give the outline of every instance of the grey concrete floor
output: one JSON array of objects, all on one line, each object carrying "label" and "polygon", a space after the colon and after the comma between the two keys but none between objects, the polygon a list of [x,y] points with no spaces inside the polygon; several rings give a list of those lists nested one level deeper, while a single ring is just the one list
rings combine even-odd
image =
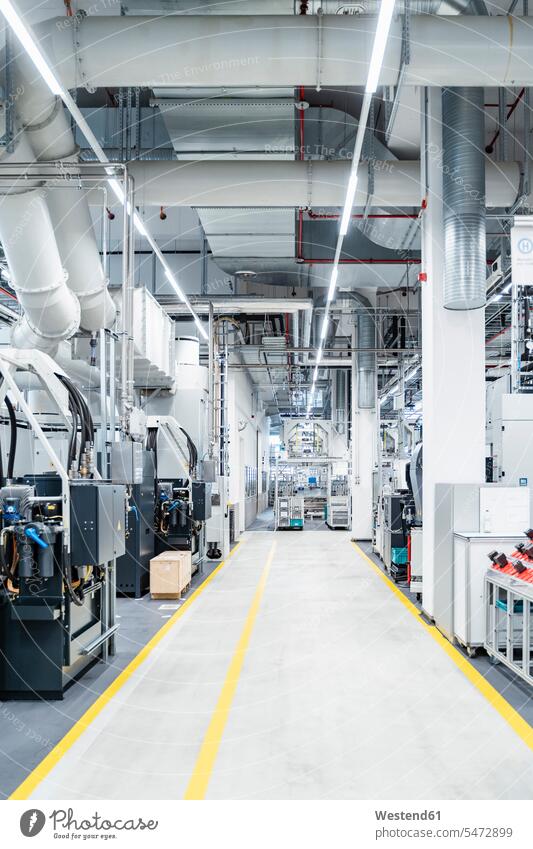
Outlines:
[{"label": "grey concrete floor", "polygon": [[405,799],[531,798],[533,791],[533,753],[351,546],[348,533],[250,533],[229,564],[220,572],[33,793],[33,799],[183,798],[273,542],[277,547],[207,791],[207,798],[244,799],[400,798]]},{"label": "grey concrete floor", "polygon": [[[117,653],[105,663],[97,663],[77,682],[67,690],[63,701],[0,701],[0,798],[7,798],[47,754],[56,745],[96,699],[139,652],[172,614],[170,607],[179,606],[183,601],[166,603],[154,600],[147,595],[140,599],[117,598],[117,620],[119,627],[117,638]],[[193,576],[189,593],[193,592],[214,569],[218,563],[206,560],[202,571]]]},{"label": "grey concrete floor", "polygon": [[[470,658],[459,644],[457,649],[467,661],[485,677],[489,682],[533,728],[533,696],[532,689],[518,676],[514,674],[502,664],[493,665],[484,651],[480,650],[476,656]],[[363,542],[359,545],[378,567],[386,574],[386,571],[380,559],[373,552],[370,542]],[[416,607],[421,610],[421,603],[417,601],[415,596],[409,592],[405,584],[399,583],[397,586]]]}]

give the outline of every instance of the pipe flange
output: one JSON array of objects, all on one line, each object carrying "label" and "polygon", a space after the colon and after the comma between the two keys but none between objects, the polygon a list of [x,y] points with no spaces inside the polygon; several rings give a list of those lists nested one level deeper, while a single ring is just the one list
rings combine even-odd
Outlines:
[{"label": "pipe flange", "polygon": [[29,132],[34,132],[42,130],[46,128],[55,120],[63,106],[61,98],[57,95],[54,98],[54,103],[51,112],[47,117],[38,123],[34,124],[23,124],[23,129]]},{"label": "pipe flange", "polygon": [[67,271],[63,268],[62,270],[63,274],[63,278],[52,284],[46,287],[26,289],[24,287],[17,285],[14,287],[16,292],[25,295],[41,294],[48,292],[52,292],[57,290],[67,283],[69,276]]},{"label": "pipe flange", "polygon": [[22,317],[13,327],[13,333],[25,323],[33,334],[39,338],[52,343],[60,342],[69,338],[77,332],[79,328],[79,303],[78,305],[77,316],[68,326],[65,330],[59,333],[51,334],[47,334],[36,327],[30,320],[26,313]]},{"label": "pipe flange", "polygon": [[81,300],[94,295],[108,291],[107,290],[107,281],[95,288],[88,290],[83,290],[83,292],[76,292],[77,297]]}]

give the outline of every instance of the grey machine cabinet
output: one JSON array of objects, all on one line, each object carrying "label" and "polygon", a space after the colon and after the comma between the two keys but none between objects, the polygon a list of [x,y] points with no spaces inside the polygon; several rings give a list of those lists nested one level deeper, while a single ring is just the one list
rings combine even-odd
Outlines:
[{"label": "grey machine cabinet", "polygon": [[[438,629],[453,643],[454,636],[454,533],[478,534],[486,530],[480,526],[482,522],[480,505],[481,491],[487,489],[500,491],[500,497],[505,501],[510,489],[520,491],[519,487],[509,487],[495,483],[489,484],[452,484],[444,483],[435,485],[435,533],[433,585],[434,589],[434,605],[433,618]],[[525,488],[522,491],[527,499],[527,512],[529,520],[524,516],[524,524],[531,524],[531,503],[529,499],[529,490]],[[492,529],[495,534],[506,535],[517,533],[517,529],[511,527],[511,521],[509,527]]]},{"label": "grey machine cabinet", "polygon": [[454,532],[479,532],[479,484],[435,484],[435,539],[434,562],[434,618],[436,626],[445,636],[453,642],[454,635],[453,606],[454,593],[453,570]]}]

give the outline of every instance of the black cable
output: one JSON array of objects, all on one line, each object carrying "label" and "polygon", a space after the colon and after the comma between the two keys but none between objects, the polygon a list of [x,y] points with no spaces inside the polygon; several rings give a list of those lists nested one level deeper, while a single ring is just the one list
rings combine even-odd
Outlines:
[{"label": "black cable", "polygon": [[15,412],[12,403],[6,394],[5,398],[6,408],[7,406],[10,422],[10,444],[7,471],[7,479],[13,479],[14,463],[16,454],[17,440],[17,425]]},{"label": "black cable", "polygon": [[85,398],[79,389],[73,384],[71,384],[72,389],[76,396],[80,406],[84,412],[84,417],[86,424],[86,428],[87,442],[94,444],[94,424],[89,407]]},{"label": "black cable", "polygon": [[[78,468],[80,468],[82,455],[85,449],[85,445],[88,440],[88,427],[84,411],[82,408],[76,395],[72,393],[71,398],[73,406],[76,411],[77,416],[80,422],[80,442],[77,460]],[[73,459],[76,459],[75,454]]]},{"label": "black cable", "polygon": [[154,477],[156,481],[158,478],[158,459],[157,440],[158,428],[148,428],[147,435],[147,439],[146,444],[147,450],[153,451],[154,455]]},{"label": "black cable", "polygon": [[64,581],[68,591],[69,596],[74,604],[79,607],[84,606],[84,599],[82,594],[78,595],[75,589],[72,585],[72,573],[70,561],[70,557],[65,551],[64,564],[64,569],[59,562],[58,565],[63,576]]},{"label": "black cable", "polygon": [[76,409],[72,401],[71,395],[69,397],[69,409],[72,419],[72,427],[69,441],[68,458],[68,468],[71,468],[76,456],[76,449],[78,425]]},{"label": "black cable", "polygon": [[4,484],[3,465],[3,460],[1,442],[0,445],[0,486],[1,488]]},{"label": "black cable", "polygon": [[196,471],[198,458],[198,454],[197,449],[194,443],[189,435],[184,428],[180,426],[180,430],[182,431],[186,438],[188,446],[189,452],[189,473],[192,475]]},{"label": "black cable", "polygon": [[[69,395],[69,407],[72,416],[75,414],[80,424],[81,435],[80,446],[78,456],[78,469],[81,465],[81,457],[87,443],[94,445],[94,423],[87,403],[83,395],[75,385],[64,375],[56,374],[61,383],[65,386]],[[74,450],[69,456],[69,460],[70,464],[75,461],[76,457],[75,447]]]}]

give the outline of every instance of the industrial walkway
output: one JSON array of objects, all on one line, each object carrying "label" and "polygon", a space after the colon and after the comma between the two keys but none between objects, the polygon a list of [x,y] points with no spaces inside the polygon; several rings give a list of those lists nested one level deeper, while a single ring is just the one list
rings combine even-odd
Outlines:
[{"label": "industrial walkway", "polygon": [[165,627],[164,635],[114,685],[19,790],[18,798],[71,799],[204,798],[244,799],[399,798],[403,799],[508,798],[530,799],[533,795],[533,751],[529,727],[475,671],[463,672],[460,655],[439,641],[396,594],[344,532],[247,533],[237,550]]}]

